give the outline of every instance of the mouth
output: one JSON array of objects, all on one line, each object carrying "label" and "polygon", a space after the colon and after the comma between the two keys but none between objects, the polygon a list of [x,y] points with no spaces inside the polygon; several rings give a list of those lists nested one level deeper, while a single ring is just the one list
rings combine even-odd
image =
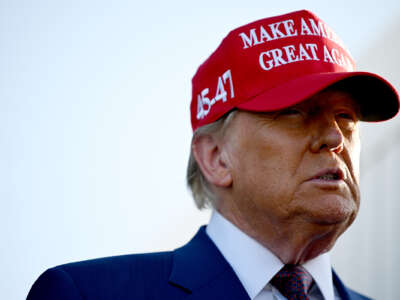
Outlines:
[{"label": "mouth", "polygon": [[330,169],[326,169],[321,171],[311,178],[311,180],[319,180],[327,182],[332,182],[342,180],[344,179],[344,173],[341,169],[337,168],[332,168]]}]

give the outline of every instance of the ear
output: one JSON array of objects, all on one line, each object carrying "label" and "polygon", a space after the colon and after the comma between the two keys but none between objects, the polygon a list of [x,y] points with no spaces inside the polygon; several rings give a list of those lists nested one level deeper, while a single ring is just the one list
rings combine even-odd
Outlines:
[{"label": "ear", "polygon": [[196,137],[195,138],[192,147],[193,154],[205,178],[211,183],[216,186],[223,187],[227,187],[231,186],[232,182],[232,177],[229,169],[224,158],[222,150],[218,144],[218,142],[214,136],[210,135],[201,135]]}]

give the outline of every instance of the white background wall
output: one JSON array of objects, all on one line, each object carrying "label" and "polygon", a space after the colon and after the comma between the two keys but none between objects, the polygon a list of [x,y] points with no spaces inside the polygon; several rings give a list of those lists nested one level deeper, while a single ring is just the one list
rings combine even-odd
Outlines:
[{"label": "white background wall", "polygon": [[[186,189],[184,177],[191,134],[189,118],[190,80],[196,69],[231,29],[257,19],[303,8],[313,10],[337,31],[357,59],[361,58],[400,13],[398,0],[387,1],[378,7],[375,1],[335,1],[333,5],[322,1],[241,1],[108,1],[0,0],[0,223],[0,294],[2,299],[23,299],[35,279],[48,267],[67,262],[103,256],[172,249],[186,242],[208,218],[208,212],[197,212]],[[335,264],[349,285],[373,295],[379,295],[382,290],[395,290],[388,273],[377,273],[380,269],[393,271],[400,258],[394,246],[399,244],[395,213],[396,169],[391,162],[398,152],[394,149],[376,164],[369,165],[363,178],[364,187],[370,191],[363,201],[363,211],[354,229],[344,236],[335,254]],[[390,65],[398,65],[398,57],[393,57]],[[386,259],[381,265],[376,253]],[[363,266],[363,274],[354,275]],[[372,49],[371,56],[379,51]]]}]

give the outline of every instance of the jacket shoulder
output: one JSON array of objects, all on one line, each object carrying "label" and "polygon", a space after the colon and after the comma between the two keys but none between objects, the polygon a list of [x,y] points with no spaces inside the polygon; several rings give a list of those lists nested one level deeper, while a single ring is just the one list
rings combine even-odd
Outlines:
[{"label": "jacket shoulder", "polygon": [[40,300],[38,299],[47,300],[53,299],[68,300],[83,299],[73,280],[70,275],[60,268],[53,268],[45,271],[35,282],[28,294],[27,300]]},{"label": "jacket shoulder", "polygon": [[342,299],[357,300],[373,300],[345,286],[338,276],[334,270],[332,270],[333,281],[336,288],[339,294]]},{"label": "jacket shoulder", "polygon": [[103,258],[71,263],[58,266],[50,269],[43,273],[37,280],[32,287],[27,298],[29,300],[37,300],[58,299],[62,300],[85,299],[123,299],[134,298],[138,299],[145,298],[152,299],[150,294],[155,293],[159,293],[168,289],[168,279],[171,271],[172,257],[172,252],[160,252],[158,253],[138,254],[118,256]]},{"label": "jacket shoulder", "polygon": [[351,300],[373,300],[373,299],[363,295],[351,289],[348,289],[348,292]]}]

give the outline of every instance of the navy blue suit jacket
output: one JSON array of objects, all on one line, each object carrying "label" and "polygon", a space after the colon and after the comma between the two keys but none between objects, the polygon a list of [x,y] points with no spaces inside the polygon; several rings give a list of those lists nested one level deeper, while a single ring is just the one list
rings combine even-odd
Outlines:
[{"label": "navy blue suit jacket", "polygon": [[[157,253],[128,255],[90,260],[62,265],[48,270],[39,277],[32,287],[28,295],[27,300],[122,300],[185,299],[189,300],[204,299],[210,300],[214,299],[249,300],[249,297],[233,270],[205,232],[205,227],[202,227],[192,240],[184,246],[174,251]],[[333,274],[334,284],[343,300],[359,300],[367,298],[345,287],[334,272]]]}]

